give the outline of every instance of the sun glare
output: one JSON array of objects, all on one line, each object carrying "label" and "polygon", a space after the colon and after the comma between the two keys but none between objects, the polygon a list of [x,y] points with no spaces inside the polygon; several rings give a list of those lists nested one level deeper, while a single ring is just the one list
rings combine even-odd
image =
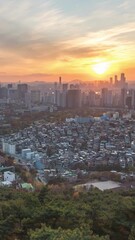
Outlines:
[{"label": "sun glare", "polygon": [[104,74],[108,69],[109,68],[109,64],[106,62],[101,62],[103,63],[98,63],[94,65],[93,64],[93,69],[96,74]]}]

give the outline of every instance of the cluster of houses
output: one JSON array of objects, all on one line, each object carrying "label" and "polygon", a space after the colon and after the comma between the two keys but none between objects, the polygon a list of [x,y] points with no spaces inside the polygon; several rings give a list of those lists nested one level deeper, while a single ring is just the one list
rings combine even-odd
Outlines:
[{"label": "cluster of houses", "polygon": [[87,175],[90,171],[98,169],[99,167],[103,169],[108,166],[112,170],[117,168],[120,169],[134,169],[135,163],[135,120],[130,117],[132,116],[125,117],[127,116],[120,117],[118,113],[112,114],[104,114],[102,117],[98,118],[89,117],[85,118],[78,117],[69,119],[62,123],[47,123],[43,120],[34,123],[30,126],[20,131],[7,136],[1,139],[2,150],[7,154],[14,157],[18,162],[29,169],[36,169],[38,179],[43,182],[47,182],[51,179],[61,177],[72,182],[77,181],[79,175]]},{"label": "cluster of houses", "polygon": [[3,186],[12,186],[12,185],[15,181],[15,173],[12,168],[10,171],[10,168],[6,168],[2,167],[0,169],[0,185]]},{"label": "cluster of houses", "polygon": [[31,183],[25,183],[15,171],[15,166],[2,166],[5,165],[6,159],[4,157],[0,156],[0,187],[14,187],[18,189],[25,189],[23,190],[33,191],[34,189],[34,188]]}]

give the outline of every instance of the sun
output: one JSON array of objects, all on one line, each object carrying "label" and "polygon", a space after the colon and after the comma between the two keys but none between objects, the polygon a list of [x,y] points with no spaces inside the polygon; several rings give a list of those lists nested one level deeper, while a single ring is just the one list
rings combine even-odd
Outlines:
[{"label": "sun", "polygon": [[104,74],[108,69],[109,68],[109,64],[106,62],[100,62],[102,63],[98,63],[94,65],[92,66],[94,67],[92,67],[95,73],[101,75],[99,74]]}]

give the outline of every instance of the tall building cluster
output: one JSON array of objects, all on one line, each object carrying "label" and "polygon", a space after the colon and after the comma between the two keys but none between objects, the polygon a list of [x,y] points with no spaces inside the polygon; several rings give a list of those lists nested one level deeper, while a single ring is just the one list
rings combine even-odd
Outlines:
[{"label": "tall building cluster", "polygon": [[77,108],[85,106],[90,107],[120,107],[124,108],[126,107],[131,108],[135,108],[135,93],[134,89],[128,89],[128,84],[124,73],[121,73],[120,80],[118,80],[118,76],[116,74],[113,79],[111,76],[110,81],[108,86],[106,87],[101,88],[98,92],[93,89],[83,89],[82,85],[76,84],[63,84],[62,81],[61,77],[59,78],[59,82],[55,82],[54,85],[54,102],[58,107],[69,108]]},{"label": "tall building cluster", "polygon": [[[114,79],[114,83],[115,87],[120,88],[128,88],[128,83],[126,81],[125,73],[121,73],[121,76],[119,81],[117,75],[115,75]],[[111,77],[110,82],[112,81],[112,85],[113,83],[113,77],[112,79]]]},{"label": "tall building cluster", "polygon": [[124,108],[135,109],[135,89],[129,87],[124,73],[121,72],[120,81],[117,76],[111,77],[109,82],[104,81],[99,83],[93,81],[93,83],[78,83],[78,81],[74,81],[71,83],[67,83],[63,82],[60,76],[58,81],[53,83],[47,83],[49,84],[43,83],[31,84],[29,85],[25,83],[13,84],[7,84],[7,86],[0,86],[0,104],[15,104],[21,107],[21,106],[26,108],[31,109],[39,107],[46,107],[67,108],[72,109],[83,107],[117,107]]},{"label": "tall building cluster", "polygon": [[59,83],[54,82],[54,102],[58,107],[69,108],[77,108],[81,107],[81,92],[80,88],[78,84],[62,84],[62,81],[60,76],[59,81]]},{"label": "tall building cluster", "polygon": [[28,84],[24,83],[20,83],[15,85],[11,84],[7,84],[7,86],[1,86],[0,89],[0,103],[11,104],[17,104],[21,106],[29,106],[29,104],[37,104],[41,102],[41,98],[40,91],[38,90],[30,90]]}]

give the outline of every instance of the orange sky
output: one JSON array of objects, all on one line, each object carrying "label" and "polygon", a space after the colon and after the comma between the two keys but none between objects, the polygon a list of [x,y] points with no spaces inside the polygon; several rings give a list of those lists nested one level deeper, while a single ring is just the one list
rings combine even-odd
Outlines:
[{"label": "orange sky", "polygon": [[[52,0],[48,1],[40,0],[25,0],[21,1],[13,0],[0,1],[1,5],[0,12],[0,81],[33,81],[38,80],[55,81],[61,75],[65,81],[76,79],[86,80],[103,79],[107,79],[113,75],[125,72],[128,80],[135,80],[135,63],[134,59],[135,53],[135,16],[134,12],[135,6],[135,1],[131,0],[104,0],[100,1],[96,0]],[[96,64],[106,64],[107,67],[104,74],[97,74],[94,70]]]}]

